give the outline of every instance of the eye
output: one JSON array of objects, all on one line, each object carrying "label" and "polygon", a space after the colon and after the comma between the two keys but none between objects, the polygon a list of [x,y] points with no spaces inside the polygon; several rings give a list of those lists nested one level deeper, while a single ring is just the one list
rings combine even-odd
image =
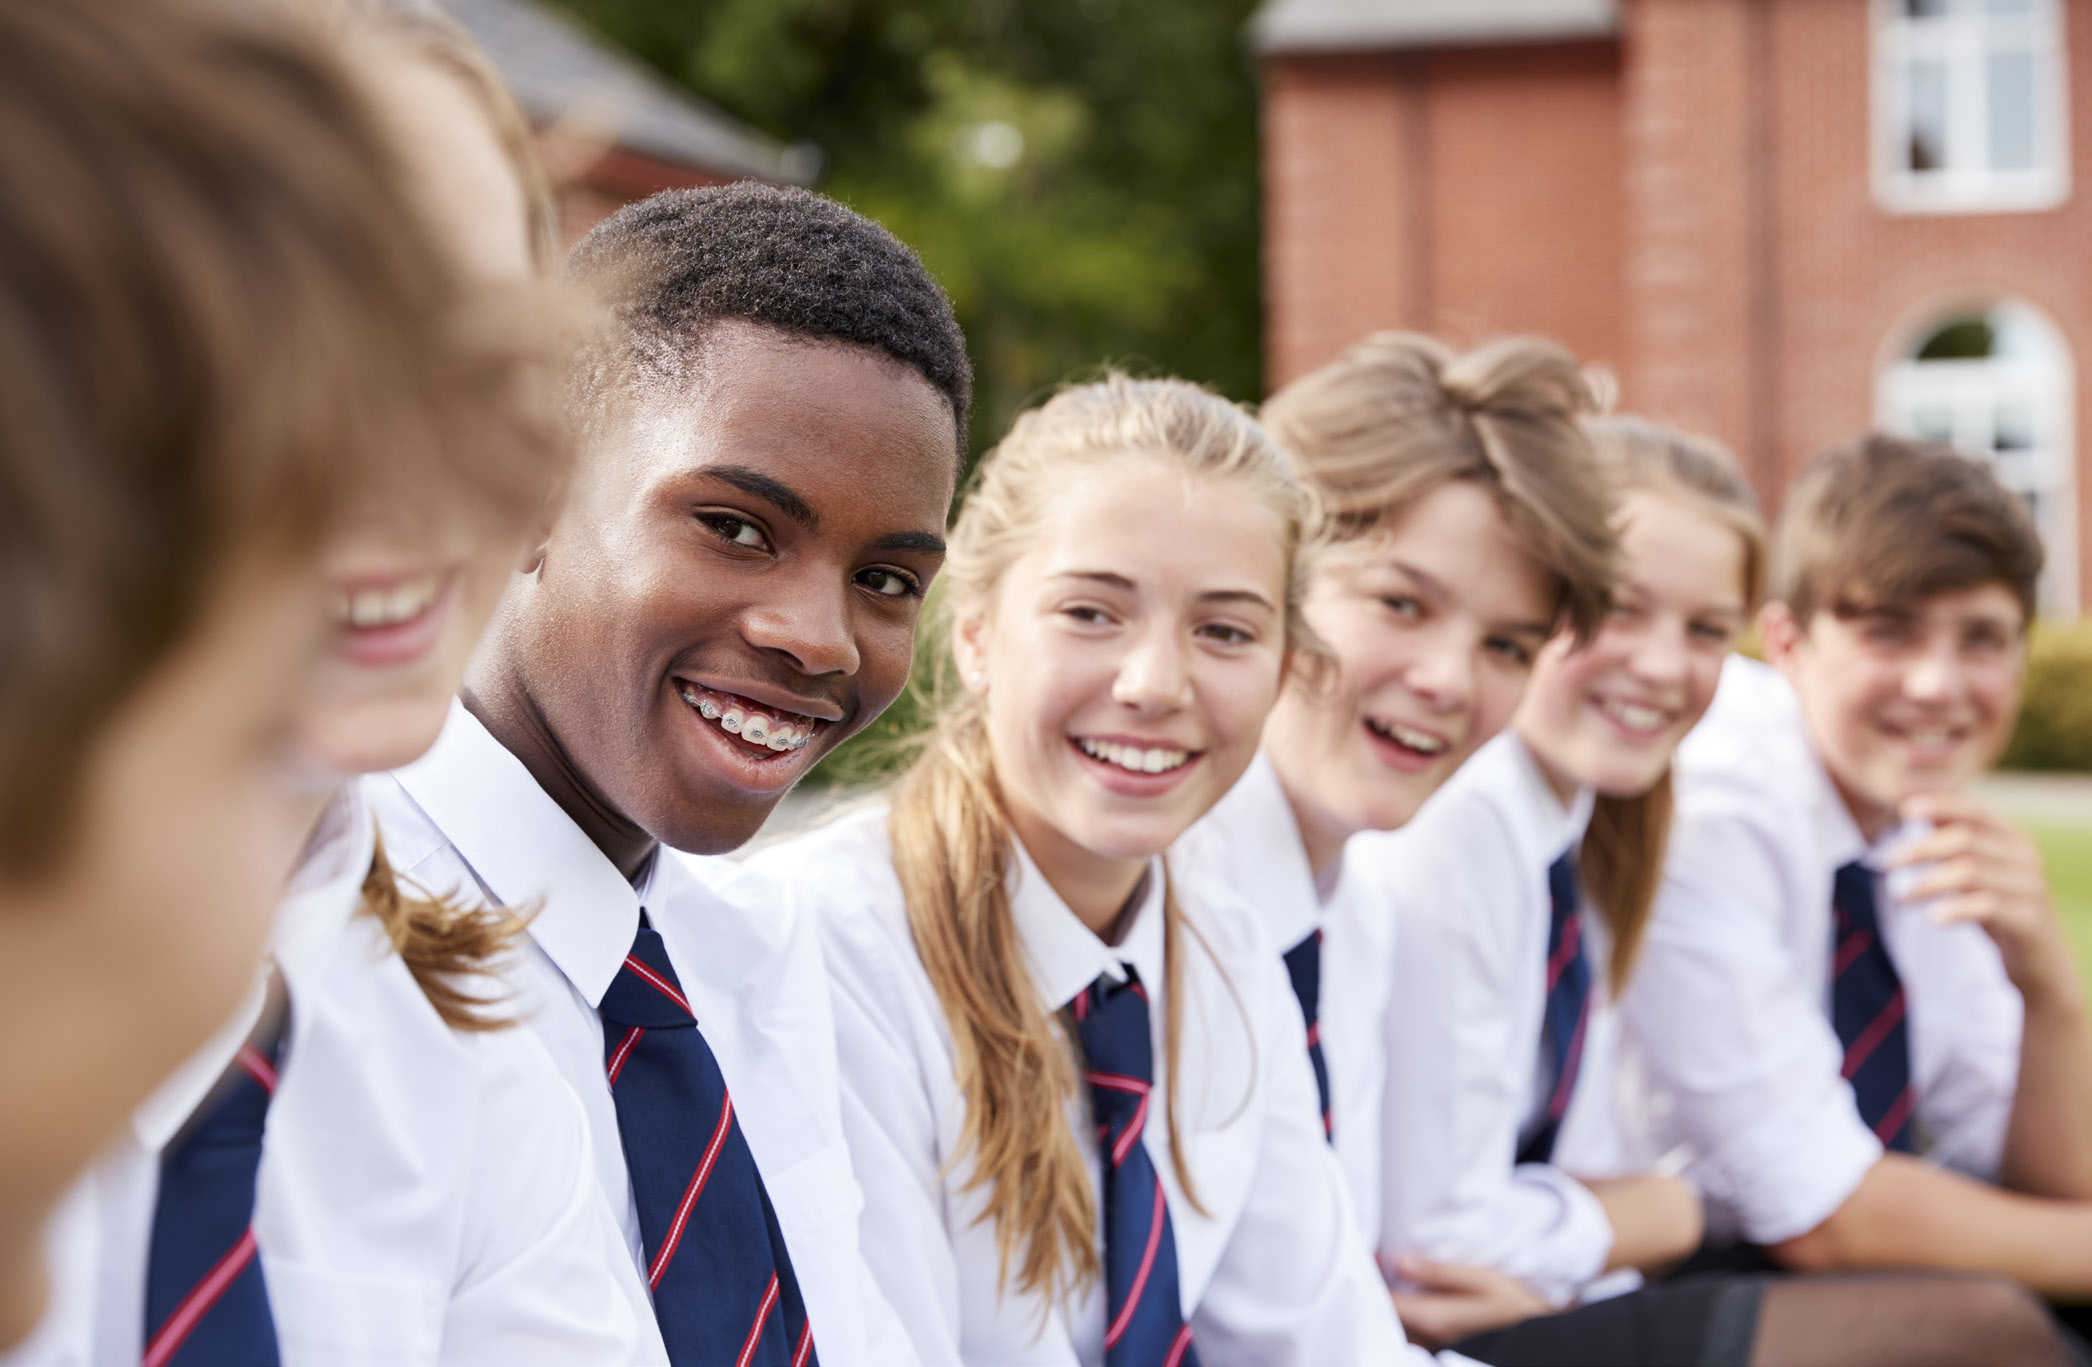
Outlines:
[{"label": "eye", "polygon": [[734,545],[751,549],[768,549],[768,541],[760,527],[750,520],[729,513],[699,513],[696,519],[722,539]]},{"label": "eye", "polygon": [[1086,605],[1072,605],[1062,609],[1062,614],[1074,620],[1087,624],[1102,624],[1111,621],[1109,616],[1102,608]]},{"label": "eye", "polygon": [[1199,628],[1200,633],[1222,644],[1230,646],[1252,644],[1257,640],[1255,634],[1243,628],[1231,624],[1221,623],[1211,623]]},{"label": "eye", "polygon": [[1697,622],[1689,628],[1695,639],[1714,646],[1725,647],[1733,638],[1733,630],[1725,625],[1709,622]]},{"label": "eye", "polygon": [[1501,661],[1521,669],[1529,668],[1533,662],[1534,654],[1533,650],[1515,638],[1498,636],[1489,638],[1484,642],[1484,649]]},{"label": "eye", "polygon": [[879,596],[890,598],[905,598],[920,597],[923,591],[919,582],[914,577],[899,571],[876,566],[859,573],[855,580]]},{"label": "eye", "polygon": [[1398,594],[1383,596],[1382,602],[1395,616],[1408,620],[1412,620],[1421,616],[1423,611],[1421,603],[1413,597]]}]

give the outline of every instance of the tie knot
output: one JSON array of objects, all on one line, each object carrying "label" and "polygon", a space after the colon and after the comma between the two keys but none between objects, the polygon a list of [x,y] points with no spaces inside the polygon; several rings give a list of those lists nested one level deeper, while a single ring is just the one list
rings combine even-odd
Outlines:
[{"label": "tie knot", "polygon": [[599,1011],[605,1019],[619,1024],[654,1030],[695,1027],[695,1018],[658,932],[642,923],[631,951],[604,996]]},{"label": "tie knot", "polygon": [[1841,919],[1840,933],[1875,929],[1878,919],[1873,872],[1861,860],[1853,860],[1839,867],[1834,875],[1833,907]]},{"label": "tie knot", "polygon": [[1073,1004],[1076,1028],[1092,1091],[1100,1109],[1121,1100],[1128,1105],[1136,1104],[1153,1080],[1152,1043],[1147,992],[1134,968],[1128,963],[1123,983],[1102,974]]}]

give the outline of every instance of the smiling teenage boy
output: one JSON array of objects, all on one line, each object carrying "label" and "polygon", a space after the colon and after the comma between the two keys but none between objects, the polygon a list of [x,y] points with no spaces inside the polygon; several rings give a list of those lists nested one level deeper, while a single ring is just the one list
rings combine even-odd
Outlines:
[{"label": "smiling teenage boy", "polygon": [[908,1361],[905,1339],[857,1254],[858,1190],[842,1140],[828,989],[812,931],[719,872],[703,881],[660,847],[713,855],[739,847],[811,765],[877,716],[905,684],[923,592],[938,569],[970,397],[970,367],[948,301],[911,252],[872,222],[807,192],[745,185],[662,194],[610,217],[575,250],[574,271],[609,303],[614,323],[580,369],[573,400],[583,448],[568,502],[502,605],[439,744],[380,797],[388,852],[416,882],[534,910],[530,947],[511,977],[522,1007],[590,1111],[602,1184],[631,1246],[631,1295],[651,1303],[668,1363]]},{"label": "smiling teenage boy", "polygon": [[1945,448],[1875,436],[1816,461],[1792,490],[1774,550],[1772,595],[1759,624],[1770,668],[1732,659],[1712,710],[1678,754],[1679,813],[1656,914],[1624,1011],[1698,1156],[1693,1174],[1742,1238],[1791,1268],[1922,1266],[2005,1272],[2058,1301],[2092,1301],[2092,1046],[2083,991],[2032,846],[1966,791],[2006,744],[2016,712],[2042,549],[2022,508],[1984,469]]}]

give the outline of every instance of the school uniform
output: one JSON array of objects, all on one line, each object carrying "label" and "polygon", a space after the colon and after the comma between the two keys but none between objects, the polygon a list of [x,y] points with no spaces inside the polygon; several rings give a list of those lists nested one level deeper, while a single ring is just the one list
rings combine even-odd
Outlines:
[{"label": "school uniform", "polygon": [[1570,869],[1592,806],[1588,790],[1564,804],[1551,790],[1525,742],[1508,730],[1483,746],[1401,831],[1360,839],[1349,858],[1378,872],[1398,940],[1381,1043],[1386,1063],[1379,1246],[1384,1256],[1411,1253],[1506,1271],[1558,1307],[1575,1302],[1603,1274],[1614,1236],[1600,1203],[1569,1171],[1581,1146],[1588,1153],[1604,1140],[1613,1028],[1604,971],[1606,943],[1602,918],[1583,906]]},{"label": "school uniform", "polygon": [[[1260,752],[1241,780],[1171,850],[1172,865],[1231,890],[1256,918],[1285,962],[1310,1035],[1311,1063],[1318,1054],[1324,1087],[1319,1106],[1353,1200],[1354,1216],[1369,1247],[1375,1244],[1379,1229],[1385,1017],[1395,928],[1374,868],[1343,856],[1319,882],[1312,871],[1294,814],[1270,759]],[[1313,996],[1303,993],[1302,959],[1311,955],[1315,969]]]},{"label": "school uniform", "polygon": [[[970,1158],[957,1159],[965,1112],[947,1018],[916,952],[891,855],[885,809],[866,810],[764,852],[754,861],[790,880],[795,908],[819,920],[835,991],[848,1132],[866,1192],[863,1246],[927,1364],[1103,1364],[1107,1335],[1124,1319],[1155,1333],[1152,1362],[1180,1361],[1182,1327],[1201,1362],[1373,1364],[1426,1359],[1404,1341],[1386,1291],[1352,1222],[1339,1171],[1323,1136],[1298,1005],[1272,946],[1246,907],[1192,871],[1181,871],[1174,888],[1191,928],[1179,944],[1183,1018],[1177,1116],[1167,1116],[1166,998],[1160,861],[1119,945],[1103,944],[1055,894],[1019,847],[1012,876],[1012,912],[1041,1001],[1079,1031],[1089,1072],[1066,1111],[1098,1196],[1100,1258],[1108,1274],[1061,1303],[999,1284],[997,1240]],[[1151,1291],[1174,1280],[1176,1296],[1122,1297],[1113,1270],[1126,1262],[1118,1182],[1137,1168],[1144,1217],[1155,1190]],[[1140,1055],[1143,1108],[1132,1123],[1113,1101],[1129,1085],[1099,1071],[1129,1050]],[[1169,1127],[1175,1125],[1204,1212],[1194,1207],[1170,1160]],[[1109,1040],[1090,1033],[1105,1018],[1119,1033]],[[1143,994],[1144,1008],[1108,1018]]]},{"label": "school uniform", "polygon": [[[42,1367],[133,1367],[143,1361],[280,1361],[285,1364],[601,1364],[639,1361],[640,1325],[612,1270],[619,1237],[594,1185],[590,1138],[579,1107],[536,1039],[526,1031],[456,1032],[435,1013],[375,918],[358,913],[375,842],[372,814],[354,783],[328,811],[279,911],[271,951],[280,994],[259,983],[244,1009],[145,1103],[105,1160],[71,1194],[51,1235],[58,1292],[44,1326],[10,1361]],[[229,1101],[249,1101],[247,1140],[231,1189],[192,1164]],[[266,1060],[250,1040],[269,996],[288,999],[288,1017],[271,1016]]]},{"label": "school uniform", "polygon": [[1985,1181],[1997,1181],[2016,1085],[2022,1011],[1992,940],[1976,924],[1934,924],[1926,906],[1901,895],[1915,874],[1883,875],[1885,858],[1916,831],[1899,828],[1870,844],[1854,824],[1809,738],[1796,695],[1775,670],[1733,656],[1708,714],[1680,748],[1676,763],[1677,805],[1663,885],[1623,1012],[1653,1077],[1673,1103],[1673,1124],[1696,1153],[1690,1174],[1741,1238],[1766,1245],[1804,1234],[1836,1211],[1890,1144]]},{"label": "school uniform", "polygon": [[[625,1251],[616,1261],[630,1301],[662,1334],[649,1342],[650,1361],[696,1361],[708,1341],[742,1322],[763,1352],[798,1361],[808,1345],[827,1367],[908,1362],[906,1339],[856,1251],[859,1193],[841,1127],[832,1014],[815,930],[752,876],[713,860],[704,881],[680,858],[655,856],[635,888],[478,720],[456,703],[437,744],[420,760],[375,783],[386,848],[402,873],[428,888],[531,913],[528,943],[507,979],[520,1009],[582,1105],[593,1138],[597,1183],[622,1229]],[[685,1236],[716,1227],[748,1244],[718,1252]]]}]

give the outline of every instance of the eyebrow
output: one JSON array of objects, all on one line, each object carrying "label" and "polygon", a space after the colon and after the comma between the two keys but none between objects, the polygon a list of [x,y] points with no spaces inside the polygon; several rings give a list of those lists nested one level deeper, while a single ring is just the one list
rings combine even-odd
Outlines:
[{"label": "eyebrow", "polygon": [[[1253,590],[1243,589],[1216,589],[1197,594],[1197,600],[1203,602],[1247,602],[1270,609],[1273,603],[1266,596]],[[1095,582],[1127,592],[1137,592],[1137,587],[1132,580],[1114,572],[1070,570],[1057,573],[1053,578],[1071,578]]]},{"label": "eyebrow", "polygon": [[729,485],[750,496],[761,499],[771,504],[792,521],[809,530],[817,529],[820,520],[816,511],[805,499],[788,485],[766,473],[742,465],[722,464],[704,466],[699,473]]},{"label": "eyebrow", "polygon": [[940,557],[946,554],[947,544],[943,537],[925,532],[911,531],[895,533],[877,539],[869,549],[876,552],[916,552]]}]

